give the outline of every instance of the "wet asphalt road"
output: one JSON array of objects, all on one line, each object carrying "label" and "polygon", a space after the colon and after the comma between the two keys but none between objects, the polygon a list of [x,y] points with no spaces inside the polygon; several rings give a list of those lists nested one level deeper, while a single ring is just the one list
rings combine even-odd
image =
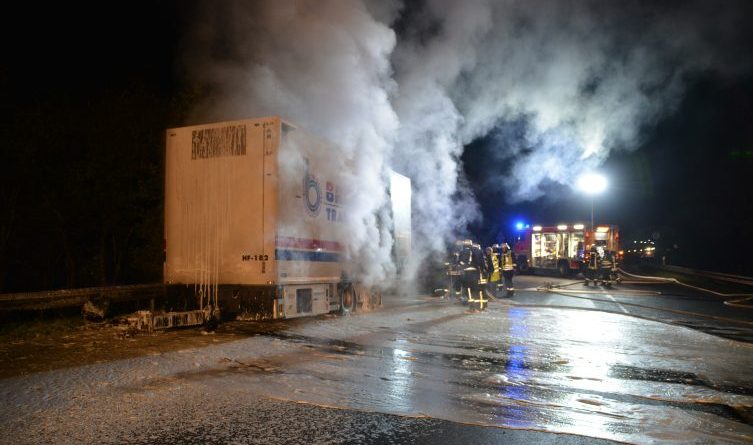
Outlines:
[{"label": "wet asphalt road", "polygon": [[[495,300],[484,313],[472,311],[456,301],[430,297],[386,297],[384,308],[377,312],[281,323],[266,331],[264,325],[242,340],[104,363],[62,369],[0,380],[0,443],[128,443],[132,444],[319,443],[441,443],[445,444],[494,443],[753,443],[753,347],[750,343],[750,314],[744,309],[725,307],[720,299],[666,285],[624,284],[612,289],[583,288],[581,283],[539,276],[517,278],[515,297]],[[232,322],[220,329],[240,329],[241,322]]]},{"label": "wet asphalt road", "polygon": [[[339,409],[330,409],[312,405],[292,403],[269,399],[254,399],[251,404],[247,399],[238,407],[238,401],[228,401],[222,406],[202,406],[207,416],[186,423],[185,427],[177,430],[152,426],[147,437],[124,442],[134,444],[231,444],[235,443],[304,444],[330,443],[335,444],[465,444],[500,443],[523,444],[606,444],[614,442],[571,435],[555,434],[533,431],[476,426],[429,418],[415,418],[378,413]],[[211,419],[222,418],[220,422]]]},{"label": "wet asphalt road", "polygon": [[546,276],[523,276],[518,279],[519,286],[528,290],[554,285],[550,292],[520,292],[511,299],[516,304],[524,305],[528,304],[579,308],[624,314],[686,327],[730,339],[753,343],[753,304],[748,303],[747,308],[725,304],[725,300],[736,300],[671,283],[653,283],[643,280],[624,276],[624,282],[609,288],[594,285],[584,286],[583,281],[575,278],[563,279]]}]

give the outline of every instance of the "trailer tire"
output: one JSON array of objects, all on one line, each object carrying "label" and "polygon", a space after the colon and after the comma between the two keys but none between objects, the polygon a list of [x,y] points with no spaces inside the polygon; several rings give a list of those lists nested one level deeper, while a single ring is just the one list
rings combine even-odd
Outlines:
[{"label": "trailer tire", "polygon": [[341,313],[349,313],[354,311],[356,306],[356,302],[357,296],[354,288],[352,284],[347,284],[342,287],[341,293]]}]

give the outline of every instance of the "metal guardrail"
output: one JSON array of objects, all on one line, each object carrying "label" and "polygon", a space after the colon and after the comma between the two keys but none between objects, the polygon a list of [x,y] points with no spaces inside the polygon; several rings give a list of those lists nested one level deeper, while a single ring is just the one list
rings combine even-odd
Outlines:
[{"label": "metal guardrail", "polygon": [[141,300],[156,298],[164,295],[165,285],[161,283],[145,284],[71,289],[18,293],[0,294],[0,311],[33,310],[51,309],[81,306],[91,299],[105,299],[111,302],[117,302]]}]

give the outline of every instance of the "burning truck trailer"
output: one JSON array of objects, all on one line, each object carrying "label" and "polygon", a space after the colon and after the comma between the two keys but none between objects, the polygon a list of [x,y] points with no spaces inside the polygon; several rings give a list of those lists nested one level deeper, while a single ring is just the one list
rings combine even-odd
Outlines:
[{"label": "burning truck trailer", "polygon": [[513,249],[519,273],[554,272],[563,277],[571,276],[584,271],[593,245],[597,246],[603,256],[605,252],[610,252],[617,261],[621,260],[623,253],[620,249],[619,238],[619,227],[615,225],[597,225],[594,230],[587,230],[585,224],[579,223],[546,226],[540,225],[533,225],[522,230],[516,235]]},{"label": "burning truck trailer", "polygon": [[[365,286],[354,278],[354,264],[348,259],[349,235],[342,225],[349,207],[342,200],[340,187],[352,173],[343,167],[342,158],[334,145],[276,116],[169,129],[166,135],[165,232],[164,281],[170,301],[177,301],[193,308],[193,320],[231,317],[256,320],[289,318],[370,309],[381,306],[381,289]],[[411,181],[406,177],[390,171],[388,189],[391,230],[393,241],[393,261],[399,270],[409,256],[411,236]]]}]

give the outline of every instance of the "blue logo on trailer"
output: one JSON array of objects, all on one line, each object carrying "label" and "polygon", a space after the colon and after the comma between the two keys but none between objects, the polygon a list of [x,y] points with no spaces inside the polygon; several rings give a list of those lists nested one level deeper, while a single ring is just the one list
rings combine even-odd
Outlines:
[{"label": "blue logo on trailer", "polygon": [[303,185],[303,192],[304,202],[307,212],[314,217],[318,215],[321,207],[322,195],[320,184],[314,176],[309,174],[308,165],[308,159],[305,162],[305,171]]}]

